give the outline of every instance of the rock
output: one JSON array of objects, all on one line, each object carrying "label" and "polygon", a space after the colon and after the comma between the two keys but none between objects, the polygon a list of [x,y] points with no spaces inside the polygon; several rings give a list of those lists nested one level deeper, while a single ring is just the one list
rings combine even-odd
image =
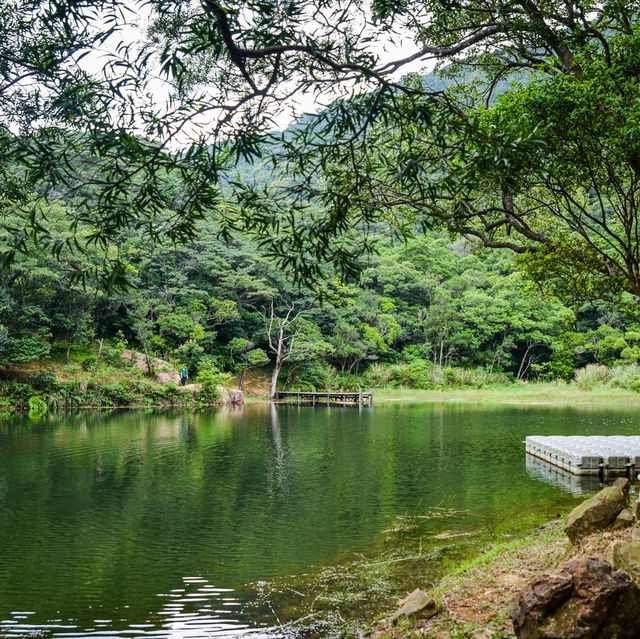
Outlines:
[{"label": "rock", "polygon": [[627,504],[627,497],[620,486],[615,485],[604,488],[595,495],[582,503],[572,510],[568,517],[565,529],[566,534],[573,543],[597,530],[602,530],[612,523]]},{"label": "rock", "polygon": [[630,508],[635,520],[638,521],[640,520],[640,499],[637,499],[632,503]]},{"label": "rock", "polygon": [[229,390],[229,400],[232,405],[242,405],[244,402],[243,395],[243,391],[238,389]]},{"label": "rock", "polygon": [[175,372],[167,371],[162,371],[157,373],[156,378],[159,383],[166,384],[172,384],[179,385],[181,381],[179,373]]},{"label": "rock", "polygon": [[627,508],[621,511],[611,526],[611,530],[619,530],[627,528],[633,526],[634,520],[633,514],[630,509]]},{"label": "rock", "polygon": [[629,574],[635,579],[640,578],[640,541],[634,541],[628,542],[618,541],[613,544],[613,563],[615,568],[623,570]]},{"label": "rock", "polygon": [[618,487],[627,495],[629,494],[630,486],[630,480],[625,477],[619,477],[614,481],[613,485]]},{"label": "rock", "polygon": [[434,598],[430,597],[427,593],[417,588],[405,598],[399,602],[399,607],[392,616],[392,621],[395,625],[400,617],[430,618],[439,612],[440,607]]},{"label": "rock", "polygon": [[[158,382],[164,384],[174,384],[178,385],[181,381],[180,376],[172,364],[164,360],[157,358],[150,358],[151,366],[155,377]],[[145,354],[126,349],[122,352],[121,359],[135,366],[139,369],[146,375],[150,374],[147,358]]]},{"label": "rock", "polygon": [[632,530],[631,535],[632,540],[636,541],[640,541],[640,528],[635,527],[635,528]]},{"label": "rock", "polygon": [[540,576],[526,586],[515,598],[512,617],[515,634],[520,639],[631,639],[637,639],[640,634],[640,616],[637,612],[640,602],[640,590],[628,575],[619,570],[615,570],[607,563],[594,557],[580,557],[564,564],[555,572]]},{"label": "rock", "polygon": [[471,634],[472,639],[494,639],[494,633],[486,628],[478,628],[473,631],[472,636]]},{"label": "rock", "polygon": [[217,385],[216,388],[219,394],[220,398],[220,402],[223,404],[231,404],[231,398],[230,391],[226,387],[221,385]]}]

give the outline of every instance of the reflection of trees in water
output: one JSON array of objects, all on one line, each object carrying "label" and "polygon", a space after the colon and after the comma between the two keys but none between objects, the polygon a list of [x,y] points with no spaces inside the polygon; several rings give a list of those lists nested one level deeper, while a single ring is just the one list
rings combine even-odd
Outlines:
[{"label": "reflection of trees in water", "polygon": [[[273,464],[268,464],[268,482],[269,492],[273,497],[275,492],[282,494],[287,492],[287,473],[285,455],[285,447],[283,446],[281,428],[276,403],[270,403],[270,426],[272,437],[274,451]],[[274,492],[274,483],[278,490]]]},{"label": "reflection of trees in water", "polygon": [[182,416],[176,419],[176,430],[181,444],[188,449],[194,449],[197,447],[198,443],[197,429],[194,422],[193,415],[187,414],[183,414]]},{"label": "reflection of trees in water", "polygon": [[217,414],[220,416],[228,417],[232,419],[242,417],[244,412],[244,404],[226,404],[216,409]]}]

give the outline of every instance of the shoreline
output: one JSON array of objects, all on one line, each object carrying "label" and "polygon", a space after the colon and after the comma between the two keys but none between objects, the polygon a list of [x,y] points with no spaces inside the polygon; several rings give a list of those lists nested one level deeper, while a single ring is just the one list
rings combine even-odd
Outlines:
[{"label": "shoreline", "polygon": [[[617,407],[622,408],[640,407],[640,393],[624,389],[603,387],[588,390],[584,390],[569,384],[532,383],[474,389],[453,389],[433,390],[374,388],[374,407],[405,403],[427,403],[520,406],[555,406],[562,407],[585,406],[603,406],[609,409]],[[299,405],[295,402],[279,401],[273,402],[263,395],[254,394],[249,391],[245,393],[245,404],[273,403],[277,405]],[[317,407],[326,405],[318,403]],[[308,407],[312,404],[301,404]]]},{"label": "shoreline", "polygon": [[372,639],[413,639],[417,637],[428,639],[515,639],[511,616],[513,598],[530,582],[541,575],[553,571],[569,560],[585,557],[596,557],[613,565],[612,547],[616,541],[631,541],[633,528],[614,531],[608,530],[593,533],[576,545],[572,545],[564,533],[563,526],[566,519],[566,514],[561,517],[511,540],[492,544],[472,559],[452,565],[437,583],[425,592],[441,606],[439,612],[429,619],[404,618],[394,625],[390,622],[392,610],[388,610],[373,623],[367,635]]}]

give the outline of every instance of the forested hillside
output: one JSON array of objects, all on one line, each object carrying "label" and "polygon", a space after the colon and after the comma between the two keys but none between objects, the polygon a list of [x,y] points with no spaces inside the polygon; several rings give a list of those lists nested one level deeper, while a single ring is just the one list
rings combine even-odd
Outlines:
[{"label": "forested hillside", "polygon": [[[200,144],[166,157],[146,138],[114,136],[92,148],[78,134],[60,133],[53,146],[63,152],[65,177],[45,178],[41,159],[26,173],[10,155],[2,176],[17,189],[32,188],[16,207],[6,202],[2,234],[0,357],[6,391],[18,379],[22,404],[34,389],[46,395],[56,381],[77,384],[83,394],[86,378],[101,380],[96,403],[104,403],[104,384],[114,384],[111,403],[126,404],[131,368],[120,356],[127,349],[167,361],[176,370],[187,368],[191,380],[209,388],[211,400],[219,383],[242,387],[260,371],[261,390],[292,389],[385,386],[421,388],[470,387],[518,381],[575,379],[585,387],[605,381],[640,390],[640,325],[637,320],[637,271],[636,158],[625,109],[637,88],[636,67],[625,51],[639,42],[634,30],[611,37],[613,65],[604,72],[601,50],[586,48],[574,57],[582,72],[567,82],[563,71],[533,68],[503,76],[452,65],[436,76],[407,76],[400,85],[335,101],[314,116],[303,116],[279,137],[264,131],[225,137],[220,145]],[[434,99],[444,91],[461,106],[444,117]],[[594,115],[590,110],[595,89],[610,107]],[[191,161],[206,174],[201,183],[184,167]],[[394,118],[380,116],[391,106]],[[7,131],[8,144],[20,140]],[[92,154],[107,154],[96,164]],[[57,163],[53,151],[46,166]]]},{"label": "forested hillside", "polygon": [[[124,347],[167,360],[177,369],[187,366],[192,379],[243,385],[246,371],[259,367],[265,376],[278,368],[278,386],[303,389],[393,385],[419,388],[470,387],[515,380],[572,379],[576,368],[590,363],[635,364],[640,354],[640,327],[614,308],[603,303],[571,307],[550,296],[541,294],[510,252],[483,250],[469,241],[431,232],[404,243],[378,234],[379,254],[372,256],[357,283],[346,284],[329,275],[312,291],[295,285],[247,240],[220,241],[214,222],[202,227],[199,240],[179,248],[172,245],[148,247],[140,236],[123,237],[119,249],[131,287],[127,289],[105,289],[101,283],[71,283],[71,275],[80,268],[90,272],[98,257],[90,252],[55,259],[48,247],[21,257],[1,275],[0,350],[4,378],[27,381],[49,360],[65,368],[81,367],[85,375],[111,364],[116,383]],[[48,218],[63,230],[62,208],[51,207]]]}]

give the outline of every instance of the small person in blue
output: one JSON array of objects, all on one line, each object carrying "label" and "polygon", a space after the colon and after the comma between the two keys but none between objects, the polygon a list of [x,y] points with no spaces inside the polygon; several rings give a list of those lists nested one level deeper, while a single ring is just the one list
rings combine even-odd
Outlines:
[{"label": "small person in blue", "polygon": [[182,386],[186,385],[188,378],[188,369],[184,366],[180,372],[180,378]]}]

